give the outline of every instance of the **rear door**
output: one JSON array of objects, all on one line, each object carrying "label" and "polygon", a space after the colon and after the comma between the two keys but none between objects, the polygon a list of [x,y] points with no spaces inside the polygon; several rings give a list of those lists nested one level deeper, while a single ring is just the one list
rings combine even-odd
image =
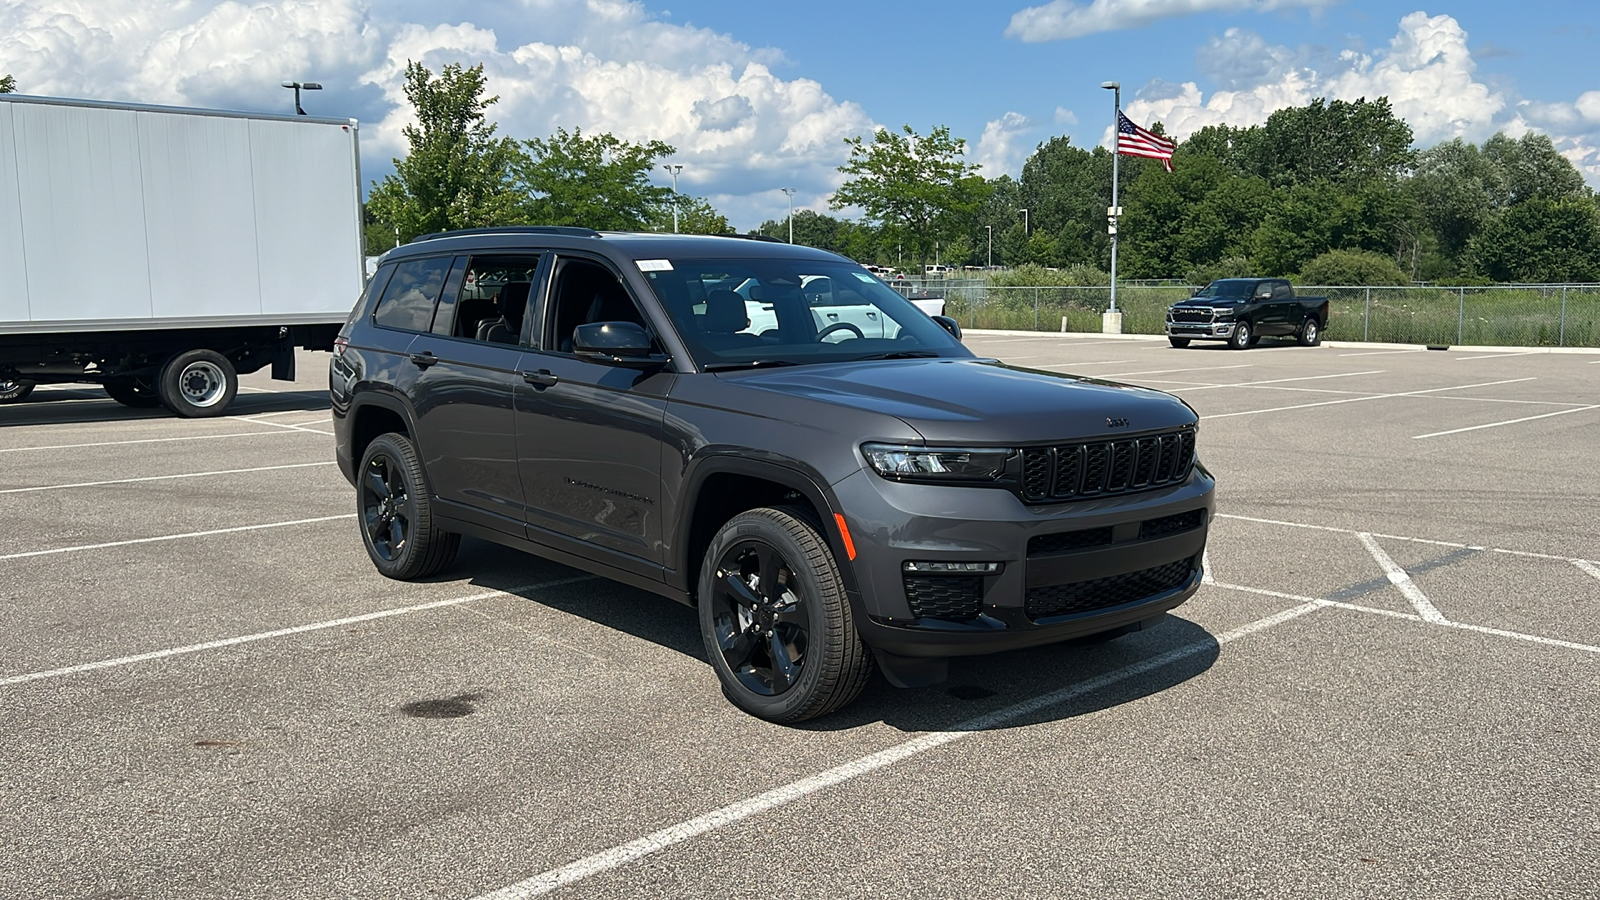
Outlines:
[{"label": "rear door", "polygon": [[835,343],[852,338],[880,338],[885,337],[883,315],[877,307],[847,285],[835,284],[833,278],[826,276],[806,277],[802,285],[802,291],[811,309],[815,325],[822,340]]}]

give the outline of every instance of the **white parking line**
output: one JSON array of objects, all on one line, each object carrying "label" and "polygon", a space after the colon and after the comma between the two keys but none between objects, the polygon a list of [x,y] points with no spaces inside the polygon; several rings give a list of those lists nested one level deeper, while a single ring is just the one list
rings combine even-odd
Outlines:
[{"label": "white parking line", "polygon": [[330,431],[324,431],[299,425],[267,421],[262,419],[255,419],[251,421],[261,424],[299,431],[313,433],[330,436],[334,434]]},{"label": "white parking line", "polygon": [[1591,405],[1498,422],[1484,424],[1413,436],[1413,439],[1423,439],[1449,435],[1519,423],[1590,410],[1600,409],[1600,405]]},{"label": "white parking line", "polygon": [[82,545],[0,555],[0,561],[143,544],[285,527],[355,518],[354,513],[233,527],[227,528]]},{"label": "white parking line", "polygon": [[245,437],[293,434],[293,430],[278,430],[205,435],[189,435],[173,437],[80,443],[72,444],[0,448],[0,453],[9,453],[117,446],[166,442],[208,440]]},{"label": "white parking line", "polygon": [[1596,579],[1600,579],[1600,566],[1593,564],[1581,559],[1574,559],[1570,561],[1582,571]]},{"label": "white parking line", "polygon": [[458,605],[500,596],[515,596],[525,592],[590,580],[596,576],[577,576],[568,578],[419,604],[297,626],[104,660],[73,666],[0,678],[0,687],[65,676],[205,651],[365,622],[409,613]]},{"label": "white parking line", "polygon": [[[1562,555],[1488,547],[1448,541],[1380,533],[1370,533],[1372,537],[1430,545],[1502,554],[1527,558],[1553,560],[1583,565],[1600,565],[1594,562]],[[1348,528],[1293,522],[1232,514],[1218,513],[1214,517],[1265,524],[1354,535],[1364,533]]]},{"label": "white parking line", "polygon": [[1096,376],[1106,378],[1128,377],[1138,375],[1151,375],[1198,371],[1215,371],[1253,367],[1251,364],[1237,364],[1239,365],[1216,366],[1207,366],[1171,369],[1112,373]]},{"label": "white parking line", "polygon": [[1033,367],[1036,368],[1059,368],[1063,367],[1080,368],[1084,366],[1109,365],[1116,364],[1128,364],[1134,360],[1120,359],[1118,360],[1083,360],[1071,362],[1052,364],[1044,364]]},{"label": "white parking line", "polygon": [[1351,353],[1342,353],[1338,355],[1341,357],[1352,357],[1406,353],[1427,352],[1425,348],[1409,348],[1405,349],[1386,350],[1376,351],[1370,351]]},{"label": "white parking line", "polygon": [[972,735],[980,733],[1205,652],[1320,609],[1321,603],[1311,602],[1278,613],[1209,639],[1196,641],[1081,682],[957,724],[948,730],[927,734],[687,820],[478,897],[476,900],[520,900],[540,896],[736,823]]},{"label": "white parking line", "polygon": [[321,461],[317,462],[224,470],[107,480],[92,482],[59,484],[6,489],[0,489],[0,495],[123,484],[215,476],[333,465],[335,461]]},{"label": "white parking line", "polygon": [[[1377,374],[1383,374],[1387,370],[1371,370],[1359,372],[1287,378],[1266,380],[1255,382],[1231,383],[1219,383],[1207,385],[1206,388],[1245,388],[1269,386],[1292,382],[1297,382],[1309,380],[1319,380]],[[1372,392],[1356,392],[1330,391],[1336,393],[1374,393]]]},{"label": "white parking line", "polygon": [[1356,537],[1369,552],[1382,569],[1390,582],[1396,586],[1412,605],[1423,620],[1432,623],[1443,623],[1447,621],[1421,590],[1411,579],[1409,573],[1395,563],[1391,557],[1378,546],[1370,533],[1357,533]]},{"label": "white parking line", "polygon": [[1525,351],[1490,353],[1482,355],[1466,356],[1458,356],[1453,358],[1459,361],[1469,361],[1485,359],[1493,359],[1522,356],[1541,352],[1543,351]]},{"label": "white parking line", "polygon": [[1416,396],[1439,392],[1536,380],[1535,376],[1498,381],[1445,387],[1407,392],[1380,394],[1291,406],[1206,415],[1206,420],[1274,412],[1287,411],[1371,400]]}]

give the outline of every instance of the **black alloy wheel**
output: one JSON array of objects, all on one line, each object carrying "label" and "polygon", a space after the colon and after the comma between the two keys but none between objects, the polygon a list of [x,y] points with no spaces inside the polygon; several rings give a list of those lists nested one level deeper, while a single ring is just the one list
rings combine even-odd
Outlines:
[{"label": "black alloy wheel", "polygon": [[857,697],[872,672],[871,655],[860,639],[833,555],[808,511],[785,508],[762,508],[741,513],[724,524],[710,544],[700,573],[698,599],[700,624],[707,655],[728,699],[748,713],[774,722],[793,723],[834,711]]},{"label": "black alloy wheel", "polygon": [[427,495],[422,470],[414,449],[403,435],[388,433],[373,440],[363,456],[357,483],[358,511],[365,545],[376,568],[387,577],[404,580],[424,577],[437,573],[453,560],[459,546],[459,536],[433,527],[431,501]]}]

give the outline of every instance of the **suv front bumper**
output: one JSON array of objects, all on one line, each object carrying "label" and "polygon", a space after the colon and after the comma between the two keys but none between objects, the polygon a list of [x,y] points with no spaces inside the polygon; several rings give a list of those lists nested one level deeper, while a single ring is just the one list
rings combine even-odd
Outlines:
[{"label": "suv front bumper", "polygon": [[[1183,603],[1197,591],[1203,574],[1201,563],[1214,505],[1214,481],[1198,462],[1187,482],[1162,488],[1092,499],[1029,506],[1004,488],[948,487],[892,482],[864,469],[833,485],[846,516],[857,553],[852,566],[864,614],[857,623],[864,640],[877,650],[910,658],[976,655],[1060,641],[1139,625]],[[936,574],[906,571],[907,562],[994,563],[999,570],[991,574]]]}]

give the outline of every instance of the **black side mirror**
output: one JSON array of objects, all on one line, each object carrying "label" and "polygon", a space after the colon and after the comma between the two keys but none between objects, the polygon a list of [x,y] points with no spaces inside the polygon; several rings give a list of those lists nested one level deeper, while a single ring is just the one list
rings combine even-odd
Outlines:
[{"label": "black side mirror", "polygon": [[595,361],[628,366],[648,366],[665,362],[667,357],[653,352],[653,343],[648,333],[637,324],[630,322],[612,321],[582,324],[576,327],[573,334],[573,351],[575,355]]},{"label": "black side mirror", "polygon": [[962,332],[959,323],[953,318],[941,315],[936,315],[930,317],[959,341],[962,337]]}]

